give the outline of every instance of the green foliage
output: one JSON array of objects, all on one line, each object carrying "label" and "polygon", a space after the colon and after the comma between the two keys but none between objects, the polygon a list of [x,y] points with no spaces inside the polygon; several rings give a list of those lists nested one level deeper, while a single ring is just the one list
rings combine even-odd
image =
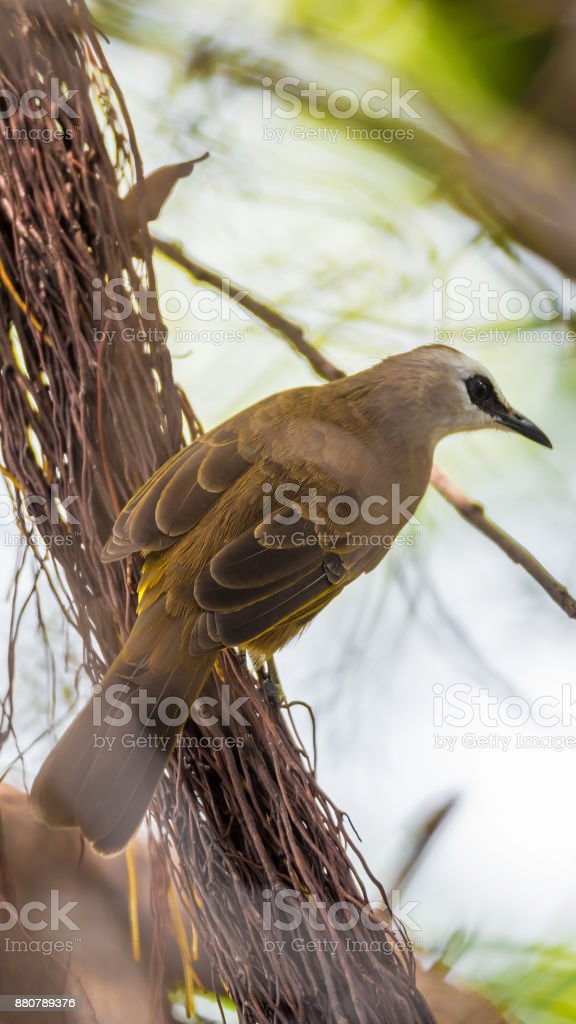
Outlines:
[{"label": "green foliage", "polygon": [[522,947],[510,943],[484,941],[459,930],[449,937],[437,964],[450,973],[449,979],[460,979],[464,985],[470,984],[503,1013],[524,1024],[561,1024],[576,1020],[576,949],[566,945],[550,945],[538,944]]}]

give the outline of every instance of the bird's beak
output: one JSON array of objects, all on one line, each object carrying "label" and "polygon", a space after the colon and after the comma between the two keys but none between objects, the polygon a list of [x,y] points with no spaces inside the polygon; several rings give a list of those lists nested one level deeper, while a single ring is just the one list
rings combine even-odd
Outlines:
[{"label": "bird's beak", "polygon": [[516,432],[537,443],[551,449],[553,445],[545,433],[530,420],[519,413],[512,409],[504,409],[498,411],[494,417],[495,421],[510,430]]}]

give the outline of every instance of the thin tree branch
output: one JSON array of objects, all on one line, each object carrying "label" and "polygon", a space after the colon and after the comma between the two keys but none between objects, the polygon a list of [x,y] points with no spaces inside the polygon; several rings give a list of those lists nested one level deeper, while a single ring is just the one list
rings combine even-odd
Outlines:
[{"label": "thin tree branch", "polygon": [[207,267],[185,254],[179,245],[151,237],[153,247],[173,263],[179,266],[197,281],[201,281],[228,295],[239,305],[286,340],[296,352],[304,356],[316,373],[323,378],[330,381],[345,376],[344,372],[335,366],[318,352],[307,340],[301,327],[278,312],[268,305],[256,299],[241,287],[211,268]]},{"label": "thin tree branch", "polygon": [[[152,237],[153,247],[176,265],[180,266],[195,280],[204,282],[229,295],[240,305],[286,340],[294,350],[305,358],[317,374],[328,381],[336,380],[344,376],[344,372],[317,351],[306,338],[303,329],[268,305],[252,297],[241,288],[212,269],[187,256],[179,245]],[[569,617],[576,618],[576,600],[562,584],[522,545],[493,521],[486,516],[482,504],[468,497],[436,463],[432,469],[431,484],[458,513],[463,518],[498,547],[516,564],[522,567]]]},{"label": "thin tree branch", "polygon": [[497,545],[514,563],[520,565],[546,592],[559,607],[571,618],[576,618],[576,600],[560,582],[554,578],[542,564],[523,546],[486,515],[482,504],[469,498],[447,475],[436,463],[432,471],[431,482],[435,488],[467,522]]}]

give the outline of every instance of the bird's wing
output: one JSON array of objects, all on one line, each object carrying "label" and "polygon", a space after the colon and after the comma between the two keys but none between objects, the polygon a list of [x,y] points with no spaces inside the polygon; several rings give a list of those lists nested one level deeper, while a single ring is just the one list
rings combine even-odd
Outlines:
[{"label": "bird's wing", "polygon": [[190,639],[190,650],[197,654],[222,647],[243,645],[279,627],[294,624],[294,633],[335,596],[337,589],[351,578],[352,568],[343,542],[337,546],[327,546],[314,524],[304,519],[289,526],[262,524],[248,529],[238,537],[221,548],[197,577],[194,588],[195,600],[201,611],[194,625]]},{"label": "bird's wing", "polygon": [[[172,546],[178,537],[193,530],[222,494],[238,482],[243,473],[256,462],[266,463],[273,479],[303,481],[322,470],[332,476],[347,447],[338,428],[303,416],[299,406],[305,402],[307,393],[316,389],[294,389],[265,400],[235,416],[174,455],[155,472],[130,499],[114,524],[112,535],[102,551],[103,561],[114,561],[140,551],[148,552],[161,551]],[[286,404],[291,402],[296,408],[290,417],[285,414]]]},{"label": "bird's wing", "polygon": [[129,501],[114,524],[112,535],[102,551],[103,561],[114,561],[139,551],[161,551],[171,546],[179,536],[191,530],[208,511],[221,494],[251,465],[239,452],[237,431],[222,426],[179,452],[154,473]]},{"label": "bird's wing", "polygon": [[348,546],[343,528],[337,535],[315,522],[305,500],[299,505],[301,513],[289,527],[278,521],[263,523],[263,494],[282,483],[297,484],[305,492],[318,488],[326,500],[357,487],[358,474],[367,472],[362,442],[338,426],[303,410],[307,395],[304,388],[296,394],[299,415],[277,415],[283,395],[246,411],[169,460],[133,497],[119,517],[103,554],[109,561],[143,549],[147,555],[139,592],[141,616],[159,600],[168,615],[184,619],[183,634],[192,654],[243,644],[277,629],[293,634],[336,594],[339,587],[373,564],[382,554]]}]

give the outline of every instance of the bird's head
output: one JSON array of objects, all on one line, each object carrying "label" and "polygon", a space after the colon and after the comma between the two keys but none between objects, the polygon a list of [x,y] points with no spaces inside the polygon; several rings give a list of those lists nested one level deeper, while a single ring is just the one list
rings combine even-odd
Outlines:
[{"label": "bird's head", "polygon": [[418,380],[419,406],[430,415],[438,440],[447,434],[478,429],[493,428],[516,432],[548,448],[553,448],[550,440],[532,421],[514,409],[505,398],[491,374],[480,364],[457,350],[441,345],[431,345],[416,349],[400,358],[411,357],[413,378]]}]

